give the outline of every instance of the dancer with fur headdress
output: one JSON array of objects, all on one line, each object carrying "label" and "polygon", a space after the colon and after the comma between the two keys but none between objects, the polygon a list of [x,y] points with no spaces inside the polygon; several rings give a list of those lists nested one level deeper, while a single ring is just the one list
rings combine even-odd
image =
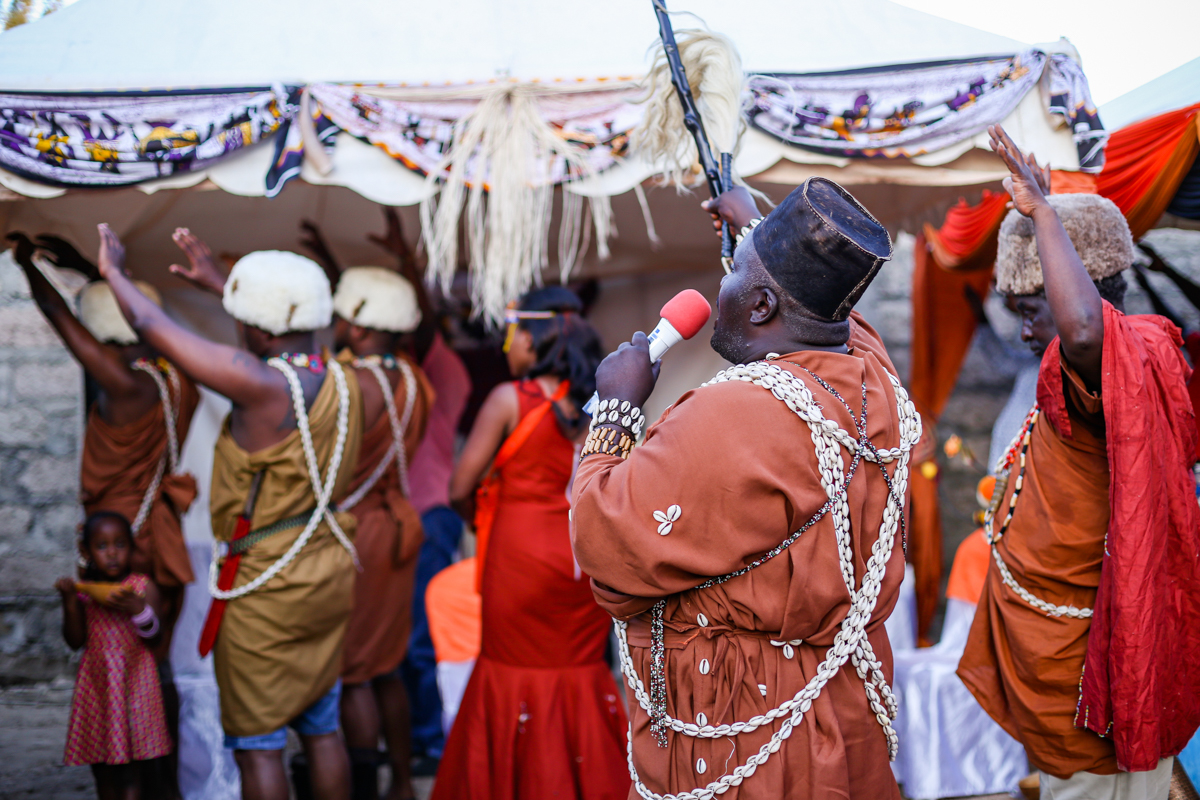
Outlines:
[{"label": "dancer with fur headdress", "polygon": [[[124,249],[109,227],[102,224],[99,266],[132,328],[194,380],[230,398],[233,407],[216,444],[210,507],[214,537],[228,546],[223,558],[215,554],[209,589],[215,599],[209,622],[220,620],[214,651],[226,748],[232,748],[241,773],[241,796],[247,800],[286,800],[289,794],[282,758],[288,725],[297,730],[307,756],[313,796],[322,800],[346,800],[350,783],[347,753],[338,733],[343,642],[353,603],[357,556],[352,543],[357,519],[350,513],[336,512],[332,503],[346,494],[357,464],[363,429],[362,399],[356,374],[315,351],[314,332],[331,324],[332,300],[329,283],[318,264],[294,253],[260,250],[238,260],[227,279],[208,262],[174,271],[223,296],[224,309],[239,323],[244,349],[211,342],[173,322],[123,274]],[[231,586],[217,579],[226,564],[234,566]]]},{"label": "dancer with fur headdress", "polygon": [[1135,259],[1127,222],[1113,203],[1096,195],[1048,195],[1049,174],[1023,155],[1002,128],[991,128],[992,145],[1012,173],[1005,183],[1015,206],[1001,227],[996,269],[996,288],[1023,320],[1022,337],[1042,359],[1036,403],[997,469],[1000,475],[984,527],[994,556],[958,674],[988,713],[1022,744],[1040,775],[1042,798],[1109,800],[1167,798],[1174,759],[1200,724],[1200,653],[1194,632],[1200,624],[1200,521],[1190,469],[1196,449],[1196,425],[1186,383],[1191,371],[1181,355],[1179,330],[1162,316],[1126,316],[1122,311],[1125,282],[1121,274]]}]

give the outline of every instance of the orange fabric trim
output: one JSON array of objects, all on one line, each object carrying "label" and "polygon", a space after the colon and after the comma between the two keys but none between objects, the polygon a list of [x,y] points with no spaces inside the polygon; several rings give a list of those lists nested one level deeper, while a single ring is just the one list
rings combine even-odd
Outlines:
[{"label": "orange fabric trim", "polygon": [[924,226],[925,237],[938,265],[947,270],[974,269],[988,266],[995,261],[997,233],[1005,215],[1009,198],[1006,192],[995,193],[984,189],[982,201],[971,207],[964,198],[948,211],[941,229],[934,229],[929,223]]},{"label": "orange fabric trim", "polygon": [[950,573],[946,595],[950,598],[961,600],[975,605],[979,602],[991,559],[991,552],[982,527],[971,533],[958,547]]},{"label": "orange fabric trim", "polygon": [[1097,176],[1091,173],[1057,170],[1051,170],[1051,194],[1060,194],[1077,193],[1084,194],[1097,194]]},{"label": "orange fabric trim", "polygon": [[476,490],[474,525],[476,536],[477,591],[481,591],[483,571],[490,534],[498,508],[501,484],[500,470],[524,445],[554,404],[566,397],[571,382],[563,380],[554,393],[544,402],[526,415],[502,444],[489,471]]},{"label": "orange fabric trim", "polygon": [[1097,192],[1113,201],[1127,218],[1134,238],[1139,239],[1156,224],[1177,191],[1181,182],[1200,151],[1200,103],[1130,125],[1111,134],[1106,150],[1106,164],[1097,181]]},{"label": "orange fabric trim", "polygon": [[460,662],[477,659],[481,645],[481,596],[475,589],[476,560],[468,557],[439,572],[430,580],[425,594],[426,613],[437,662]]}]

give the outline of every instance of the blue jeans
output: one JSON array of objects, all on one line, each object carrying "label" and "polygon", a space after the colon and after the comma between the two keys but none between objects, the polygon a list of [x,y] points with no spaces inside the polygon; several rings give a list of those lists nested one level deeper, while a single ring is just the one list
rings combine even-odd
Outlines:
[{"label": "blue jeans", "polygon": [[399,670],[411,697],[412,753],[441,758],[445,735],[441,723],[442,706],[437,684],[436,661],[425,609],[425,593],[431,578],[454,562],[463,530],[463,522],[457,513],[444,505],[429,510],[421,516],[425,538],[418,558],[413,609],[413,628],[406,657]]},{"label": "blue jeans", "polygon": [[[329,691],[306,709],[288,724],[301,735],[312,736],[336,733],[338,729],[341,691],[342,686],[340,678]],[[282,727],[267,734],[251,736],[232,736],[227,733],[224,737],[224,746],[229,749],[238,750],[284,750],[287,742],[286,728]]]}]

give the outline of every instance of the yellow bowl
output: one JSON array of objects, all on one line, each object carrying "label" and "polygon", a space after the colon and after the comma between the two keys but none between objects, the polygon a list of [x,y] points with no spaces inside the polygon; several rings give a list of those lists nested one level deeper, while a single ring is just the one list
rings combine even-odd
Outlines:
[{"label": "yellow bowl", "polygon": [[75,586],[76,590],[89,596],[94,600],[102,604],[107,603],[110,597],[123,588],[120,583],[98,582],[76,582]]}]

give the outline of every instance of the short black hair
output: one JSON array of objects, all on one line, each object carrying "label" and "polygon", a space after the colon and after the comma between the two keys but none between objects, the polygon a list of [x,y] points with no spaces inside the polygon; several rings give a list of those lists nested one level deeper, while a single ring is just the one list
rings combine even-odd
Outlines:
[{"label": "short black hair", "polygon": [[582,318],[583,303],[573,291],[559,285],[536,289],[525,294],[517,304],[520,311],[556,311],[556,316],[546,319],[521,319],[518,327],[531,333],[533,348],[537,359],[528,376],[551,375],[570,381],[569,396],[577,407],[581,408],[595,391],[595,372],[604,355],[599,336],[593,326]]},{"label": "short black hair", "polygon": [[90,540],[101,523],[105,521],[117,522],[128,534],[131,545],[134,537],[131,524],[125,516],[117,512],[106,510],[100,510],[93,513],[87,517],[81,528],[81,540],[85,549],[90,546]]}]

